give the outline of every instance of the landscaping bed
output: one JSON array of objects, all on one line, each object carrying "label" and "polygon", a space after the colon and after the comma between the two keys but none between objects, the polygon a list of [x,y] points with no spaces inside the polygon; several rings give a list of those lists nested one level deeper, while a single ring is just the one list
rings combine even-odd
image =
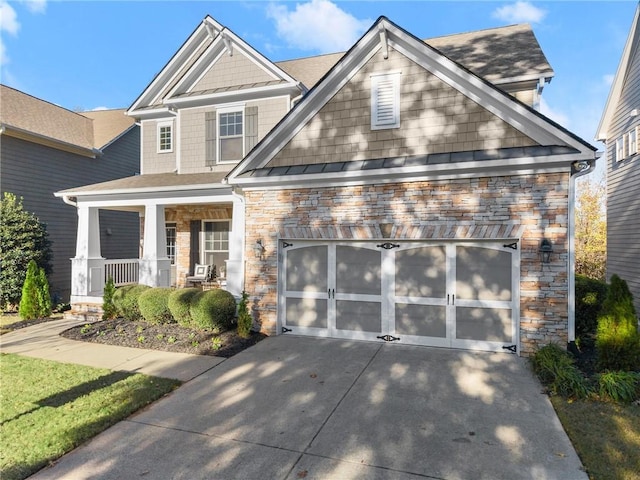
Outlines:
[{"label": "landscaping bed", "polygon": [[241,338],[234,329],[219,333],[183,327],[175,323],[151,324],[142,320],[133,321],[119,318],[111,320],[105,320],[72,328],[62,333],[63,337],[74,340],[120,346],[194,354],[215,356],[228,358],[266,338],[264,334],[253,331],[248,338]]}]

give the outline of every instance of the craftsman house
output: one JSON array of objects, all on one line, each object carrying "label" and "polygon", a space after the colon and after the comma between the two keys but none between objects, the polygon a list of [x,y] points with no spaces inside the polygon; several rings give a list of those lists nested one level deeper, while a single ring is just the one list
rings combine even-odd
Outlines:
[{"label": "craftsman house", "polygon": [[347,53],[274,63],[208,16],[126,112],[142,124],[141,175],[62,191],[56,195],[74,201],[79,211],[78,249],[74,261],[74,303],[99,302],[107,273],[98,235],[98,211],[107,208],[138,211],[143,218],[143,245],[141,258],[120,261],[134,266],[137,281],[150,285],[183,285],[197,264],[214,265],[228,290],[237,295],[244,289],[250,295],[256,327],[270,334],[285,333],[463,348],[529,353],[539,344],[572,341],[572,192],[575,175],[589,171],[596,159],[594,148],[537,112],[540,93],[553,74],[529,26],[517,25],[421,41],[382,16]]},{"label": "craftsman house", "polygon": [[[52,272],[48,278],[54,302],[70,302],[72,266],[69,260],[76,252],[76,238],[77,214],[75,210],[64,205],[53,196],[54,192],[83,183],[105,181],[132,175],[139,171],[139,129],[131,118],[127,118],[122,109],[85,112],[73,112],[10,87],[0,84],[0,183],[2,192],[9,192],[23,198],[23,206],[46,224],[49,237],[52,243]],[[139,243],[139,220],[137,214],[104,210],[100,214],[101,229],[95,233],[101,237],[103,255],[113,259],[137,255]]]},{"label": "craftsman house", "polygon": [[630,31],[597,133],[597,139],[606,143],[607,189],[607,279],[616,274],[626,280],[634,298],[636,311],[640,313],[640,195],[640,111],[640,5],[638,3]]}]

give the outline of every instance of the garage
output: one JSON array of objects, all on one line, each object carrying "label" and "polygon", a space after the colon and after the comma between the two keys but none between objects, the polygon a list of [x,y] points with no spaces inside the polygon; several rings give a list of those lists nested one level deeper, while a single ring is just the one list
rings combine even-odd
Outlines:
[{"label": "garage", "polygon": [[336,241],[280,240],[279,307],[280,332],[292,334],[490,351],[516,351],[517,339],[519,259],[518,241],[431,242],[411,241]]}]

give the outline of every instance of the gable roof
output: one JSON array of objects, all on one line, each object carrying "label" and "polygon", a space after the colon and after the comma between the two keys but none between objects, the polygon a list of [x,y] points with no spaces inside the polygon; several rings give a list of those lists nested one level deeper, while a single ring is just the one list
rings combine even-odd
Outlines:
[{"label": "gable roof", "polygon": [[[529,24],[519,24],[424,39],[424,42],[433,47],[452,60],[463,65],[477,75],[497,85],[516,81],[544,79],[548,81],[553,77],[554,73]],[[310,89],[344,56],[345,52],[330,54],[277,62],[276,64]]]},{"label": "gable roof", "polygon": [[0,123],[4,129],[5,134],[86,156],[93,157],[100,153],[99,149],[111,142],[133,127],[134,120],[125,116],[123,109],[79,113],[71,111],[4,85],[0,85]]},{"label": "gable roof", "polygon": [[[204,100],[219,99],[226,102],[233,101],[235,97],[246,99],[253,94],[260,95],[267,91],[280,91],[297,95],[305,91],[304,87],[287,73],[252,47],[233,32],[207,15],[181,47],[128,109],[126,114],[137,117],[169,114],[173,106],[193,105]],[[239,93],[240,88],[227,88],[199,91],[191,90],[203,76],[223,54],[233,55],[237,52],[247,57],[268,76],[269,80],[255,85],[244,86]]]},{"label": "gable roof", "polygon": [[614,80],[596,133],[596,140],[605,141],[608,139],[611,122],[620,99],[627,75],[628,71],[631,66],[631,61],[640,47],[640,1],[637,6],[632,24]]},{"label": "gable roof", "polygon": [[[377,52],[383,47],[381,42],[385,42],[395,50],[422,67],[519,131],[524,132],[541,146],[567,146],[571,151],[551,159],[549,163],[568,162],[569,158],[595,159],[595,148],[537,112],[504,92],[491,83],[444,55],[438,50],[420,40],[384,17],[380,17],[363,36],[312,89],[227,176],[228,183],[249,186],[268,183],[277,184],[279,174],[255,175],[248,173],[265,168],[274,157],[363,66]],[[399,169],[398,174],[425,174],[426,161],[420,165]],[[376,173],[380,176],[389,174],[381,166]],[[541,164],[547,160],[543,157],[535,157],[535,162]],[[374,172],[368,172],[369,179],[374,176]],[[448,164],[450,170],[454,164]],[[530,156],[528,162],[534,161]]]}]

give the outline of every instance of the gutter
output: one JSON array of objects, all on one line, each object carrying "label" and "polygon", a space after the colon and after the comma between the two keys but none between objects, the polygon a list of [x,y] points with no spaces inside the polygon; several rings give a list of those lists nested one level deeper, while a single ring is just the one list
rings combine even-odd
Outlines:
[{"label": "gutter", "polygon": [[572,172],[569,181],[569,215],[568,224],[569,228],[568,265],[568,280],[569,284],[568,297],[568,343],[572,345],[575,341],[575,187],[576,179],[592,172],[595,166],[595,162],[601,156],[603,152],[597,152],[594,160],[578,161],[572,163]]}]

